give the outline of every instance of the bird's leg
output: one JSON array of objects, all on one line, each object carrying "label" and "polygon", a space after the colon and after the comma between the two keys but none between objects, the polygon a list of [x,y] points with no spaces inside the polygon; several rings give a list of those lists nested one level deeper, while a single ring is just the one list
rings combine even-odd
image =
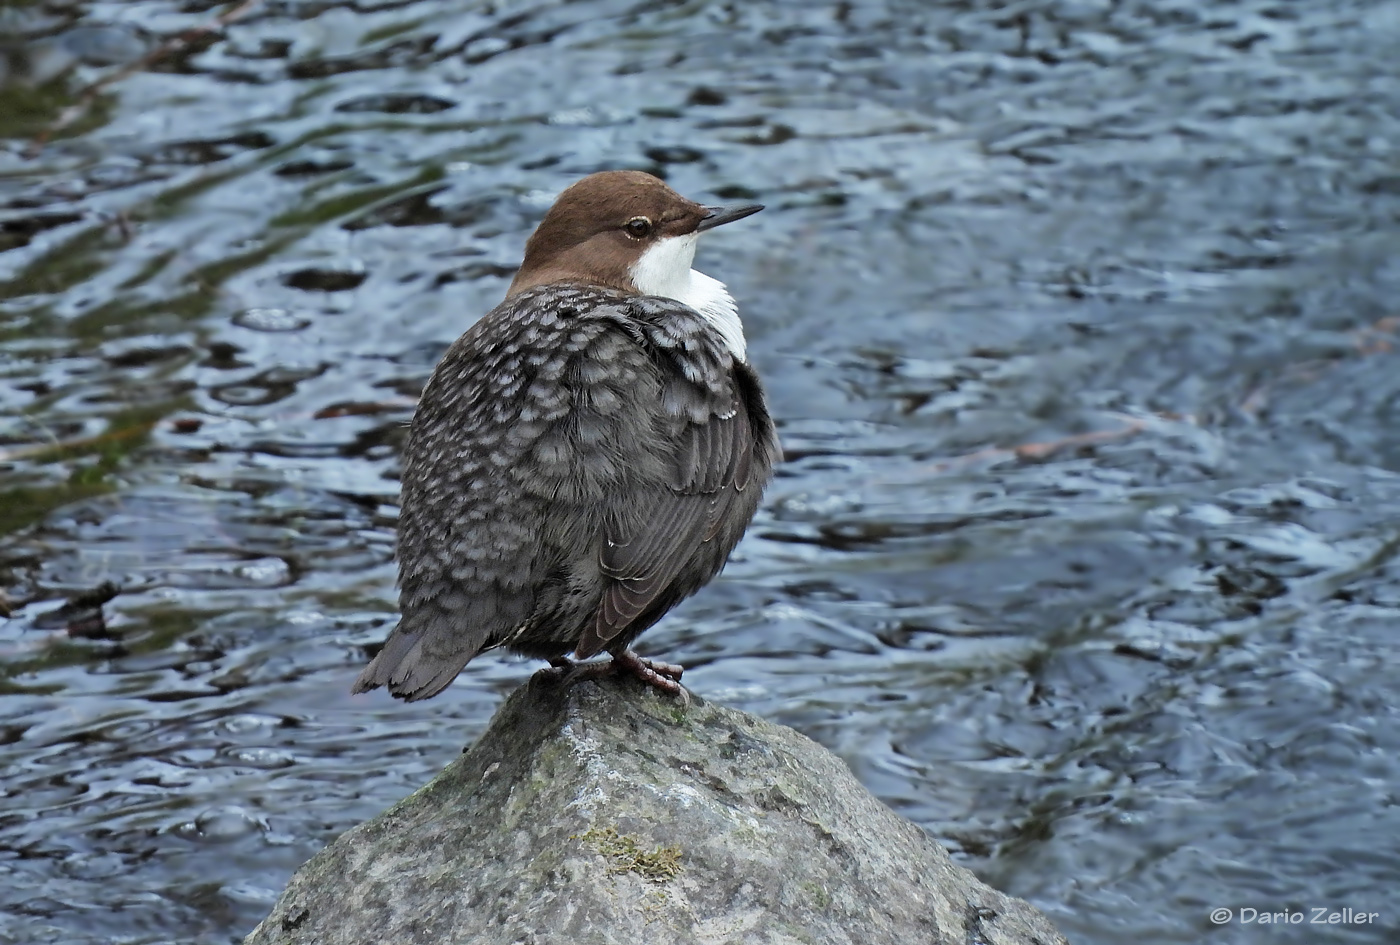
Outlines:
[{"label": "bird's leg", "polygon": [[615,674],[619,670],[612,660],[606,661],[586,662],[576,661],[563,656],[549,658],[550,667],[537,671],[536,675],[567,685],[571,685],[582,680],[597,679]]},{"label": "bird's leg", "polygon": [[686,690],[678,683],[684,671],[682,666],[644,658],[629,649],[612,652],[612,665],[615,672],[631,674],[647,684],[667,694],[686,697]]},{"label": "bird's leg", "polygon": [[536,671],[535,676],[553,683],[568,683],[574,680],[581,666],[568,658],[560,656],[549,658],[550,667]]}]

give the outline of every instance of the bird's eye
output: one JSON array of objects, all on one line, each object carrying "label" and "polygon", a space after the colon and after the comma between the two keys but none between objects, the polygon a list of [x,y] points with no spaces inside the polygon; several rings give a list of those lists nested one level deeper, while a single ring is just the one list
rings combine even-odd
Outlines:
[{"label": "bird's eye", "polygon": [[631,219],[625,224],[625,228],[629,235],[639,239],[644,238],[650,234],[652,230],[652,223],[648,218],[640,216]]}]

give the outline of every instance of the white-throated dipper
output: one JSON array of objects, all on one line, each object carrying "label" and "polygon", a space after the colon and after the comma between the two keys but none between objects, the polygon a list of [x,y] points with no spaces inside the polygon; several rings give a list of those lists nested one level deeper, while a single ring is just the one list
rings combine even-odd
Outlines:
[{"label": "white-throated dipper", "polygon": [[[352,687],[357,693],[385,685],[394,696],[413,701],[439,694],[480,651],[499,647],[546,660],[570,677],[624,671],[666,692],[680,693],[681,667],[641,658],[629,648],[636,637],[717,575],[752,519],[780,451],[758,378],[749,364],[737,307],[722,283],[690,268],[700,233],[762,210],[761,206],[706,207],[682,197],[657,178],[640,172],[612,171],[588,175],[561,193],[527,243],[524,259],[505,300],[464,333],[446,352],[424,389],[408,435],[397,546],[401,621]],[[574,668],[567,654],[586,660],[606,650],[612,661]]]}]

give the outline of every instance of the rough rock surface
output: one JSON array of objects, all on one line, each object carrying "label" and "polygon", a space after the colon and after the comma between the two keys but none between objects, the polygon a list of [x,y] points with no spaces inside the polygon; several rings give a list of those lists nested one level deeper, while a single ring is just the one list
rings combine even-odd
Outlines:
[{"label": "rough rock surface", "polygon": [[628,680],[587,681],[567,688],[538,677],[509,697],[479,741],[430,783],[370,822],[346,832],[304,866],[245,945],[338,945],[468,943],[475,945],[636,943],[840,943],[852,945],[1053,945],[1066,941],[1035,908],[983,885],[926,834],[876,801],[834,755],[795,731],[698,700],[684,706]]}]

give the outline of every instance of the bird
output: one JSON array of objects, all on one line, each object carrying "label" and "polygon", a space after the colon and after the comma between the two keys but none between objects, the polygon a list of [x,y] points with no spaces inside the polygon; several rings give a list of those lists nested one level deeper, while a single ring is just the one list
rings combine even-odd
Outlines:
[{"label": "bird", "polygon": [[[551,662],[542,673],[571,680],[615,674],[633,676],[661,692],[686,698],[681,666],[641,657],[630,648],[639,635],[718,575],[755,515],[782,452],[760,380],[751,364],[736,304],[723,283],[691,268],[700,234],[759,212],[762,205],[704,206],[643,171],[615,170],[589,174],[562,191],[526,243],[523,261],[503,301],[460,335],[437,364],[420,397],[404,449],[396,549],[400,620],[351,688],[356,694],[384,686],[395,697],[412,702],[437,695],[481,652],[500,649]],[[611,660],[583,662],[606,651]]]}]

